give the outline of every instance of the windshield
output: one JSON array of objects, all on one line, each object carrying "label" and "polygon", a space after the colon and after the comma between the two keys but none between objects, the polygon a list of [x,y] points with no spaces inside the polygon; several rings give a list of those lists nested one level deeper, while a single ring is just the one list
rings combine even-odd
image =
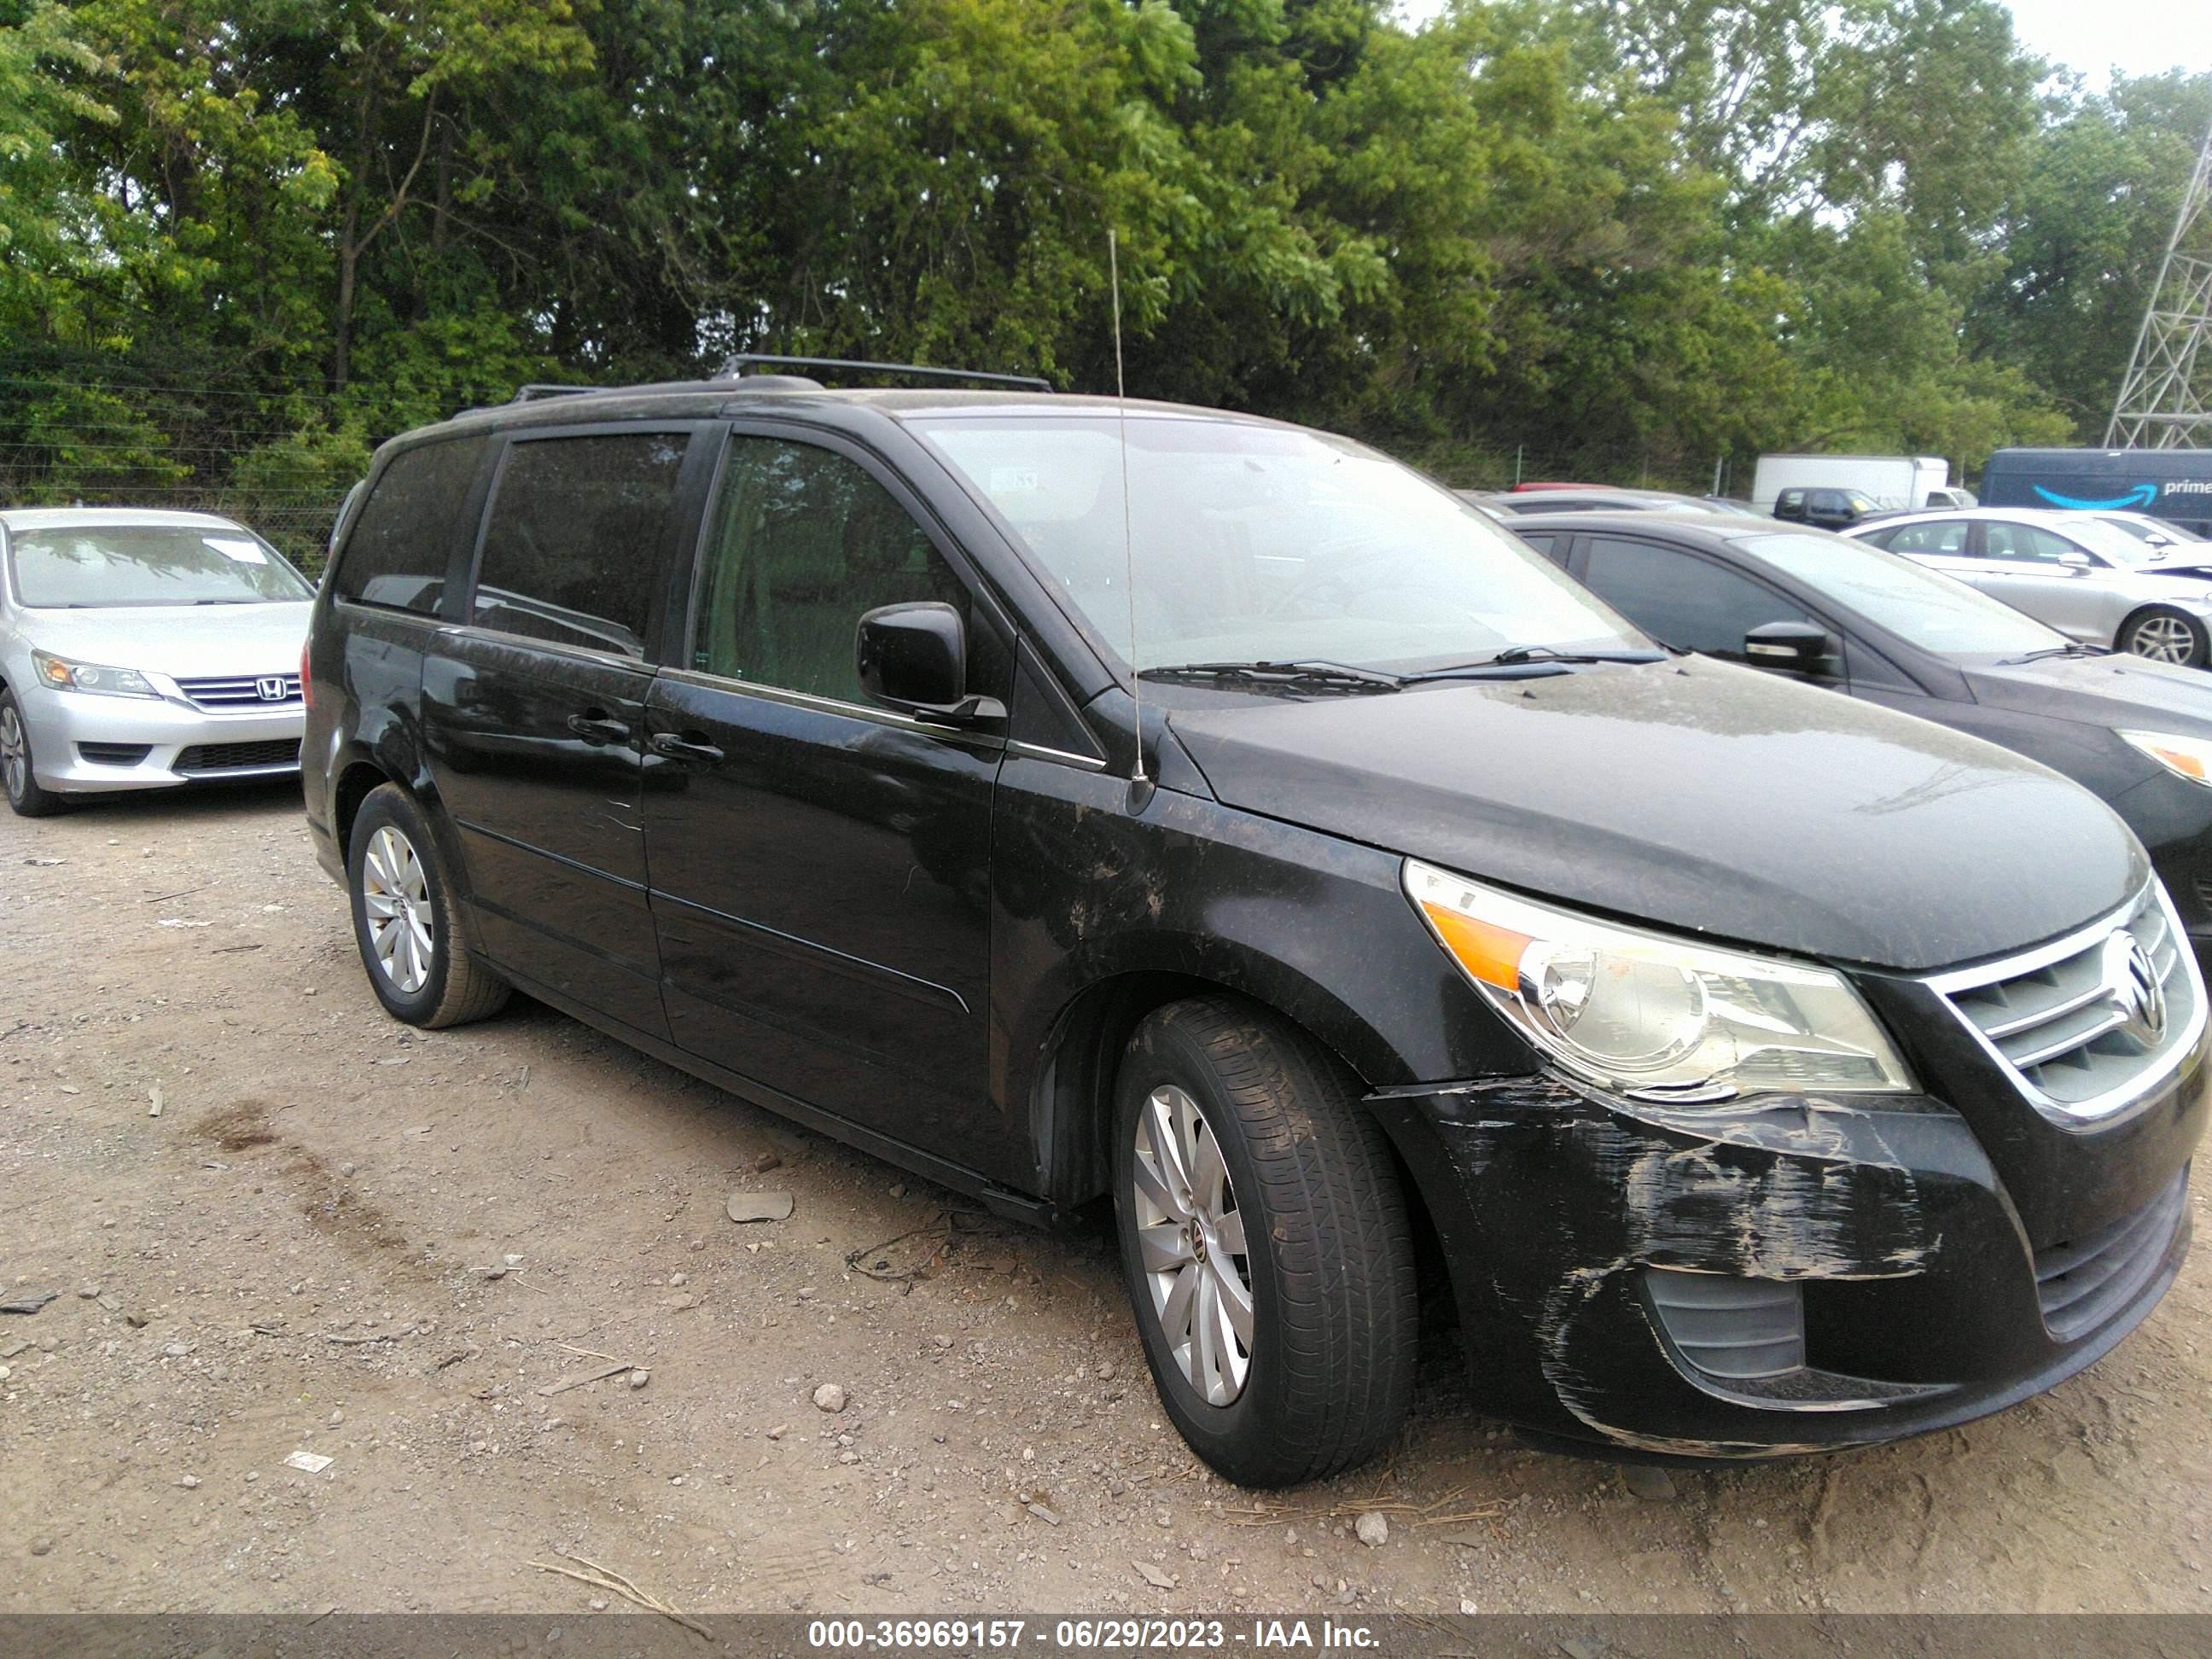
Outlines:
[{"label": "windshield", "polygon": [[1124,541],[1121,425],[1111,417],[939,417],[912,425],[1018,532],[1036,564],[1109,646],[1128,660],[1132,624],[1128,569],[1134,570],[1134,662],[1139,672],[1197,663],[1315,661],[1406,672],[1469,662],[1511,646],[1638,651],[1651,648],[1632,627],[1510,533],[1413,471],[1351,441],[1292,429],[1144,413],[1127,421],[1129,533]]},{"label": "windshield", "polygon": [[1844,492],[1848,501],[1852,507],[1863,513],[1882,511],[1881,503],[1863,491],[1854,489]]},{"label": "windshield", "polygon": [[2130,567],[2153,562],[2166,555],[2168,548],[2149,543],[2102,518],[2066,519],[2060,527],[2063,532],[2112,565]]},{"label": "windshield", "polygon": [[1863,540],[1799,532],[1785,532],[1747,537],[1737,544],[1747,551],[1920,648],[1947,655],[2012,654],[2064,647],[2066,637],[1966,584]]},{"label": "windshield", "polygon": [[9,540],[15,589],[21,603],[28,607],[75,608],[297,602],[313,598],[313,590],[270,546],[243,528],[209,526],[90,526],[15,532]]}]

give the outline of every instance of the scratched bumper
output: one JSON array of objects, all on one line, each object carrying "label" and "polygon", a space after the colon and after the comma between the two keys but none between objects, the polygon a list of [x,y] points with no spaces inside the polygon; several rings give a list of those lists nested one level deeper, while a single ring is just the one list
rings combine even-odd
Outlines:
[{"label": "scratched bumper", "polygon": [[[1995,1164],[1966,1115],[1925,1096],[1804,1100],[1723,1115],[1624,1108],[1542,1076],[1381,1095],[1370,1101],[1412,1170],[1443,1245],[1481,1405],[1528,1431],[1618,1451],[1705,1459],[1768,1457],[1869,1444],[1959,1424],[2045,1390],[2102,1356],[2148,1315],[2172,1281],[2189,1245],[2185,1165],[2206,1114],[2203,1068],[2193,1064],[2112,1132],[2045,1147],[1997,1139],[2007,1167]],[[1731,1286],[1797,1319],[1797,1362],[1759,1376],[1718,1375],[1732,1366],[1725,1328],[1710,1350],[1686,1339],[1711,1331],[1664,1305],[1674,1291],[1730,1294]],[[2051,1171],[2015,1165],[2064,1153],[2075,1159],[2073,1212],[2052,1200]],[[2069,1283],[2098,1291],[2063,1314],[2050,1311]],[[2076,1241],[2117,1240],[2100,1256]],[[2008,1103],[1983,1101],[1977,1121]]]}]

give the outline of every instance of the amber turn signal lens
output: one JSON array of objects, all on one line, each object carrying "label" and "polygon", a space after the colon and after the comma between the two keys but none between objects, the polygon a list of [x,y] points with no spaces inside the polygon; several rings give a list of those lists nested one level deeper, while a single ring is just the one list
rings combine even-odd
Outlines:
[{"label": "amber turn signal lens", "polygon": [[2150,750],[2153,756],[2172,770],[2183,775],[2201,782],[2209,781],[2204,762],[2196,755],[2162,746],[2153,746]]},{"label": "amber turn signal lens", "polygon": [[1534,941],[1532,937],[1425,902],[1421,909],[1445,946],[1466,972],[1476,979],[1510,992],[1517,992],[1520,981],[1519,969],[1523,956]]}]

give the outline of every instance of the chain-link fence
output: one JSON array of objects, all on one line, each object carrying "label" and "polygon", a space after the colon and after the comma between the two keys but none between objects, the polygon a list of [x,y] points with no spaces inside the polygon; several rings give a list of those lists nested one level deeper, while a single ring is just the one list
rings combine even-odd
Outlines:
[{"label": "chain-link fence", "polygon": [[253,528],[312,576],[320,574],[338,507],[367,460],[370,441],[358,431],[332,429],[322,422],[317,400],[171,382],[129,382],[86,374],[82,366],[24,363],[22,351],[0,354],[0,506],[125,507],[212,513]]}]

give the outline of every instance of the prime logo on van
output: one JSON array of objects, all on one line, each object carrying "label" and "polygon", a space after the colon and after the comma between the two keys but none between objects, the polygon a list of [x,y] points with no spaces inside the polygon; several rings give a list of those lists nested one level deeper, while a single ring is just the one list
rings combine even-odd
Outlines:
[{"label": "prime logo on van", "polygon": [[2157,483],[2146,482],[2134,487],[2123,495],[2114,498],[2092,500],[2063,495],[2039,484],[2032,486],[2035,495],[2056,507],[2080,510],[2123,510],[2150,507],[2157,500],[2160,491]]}]

